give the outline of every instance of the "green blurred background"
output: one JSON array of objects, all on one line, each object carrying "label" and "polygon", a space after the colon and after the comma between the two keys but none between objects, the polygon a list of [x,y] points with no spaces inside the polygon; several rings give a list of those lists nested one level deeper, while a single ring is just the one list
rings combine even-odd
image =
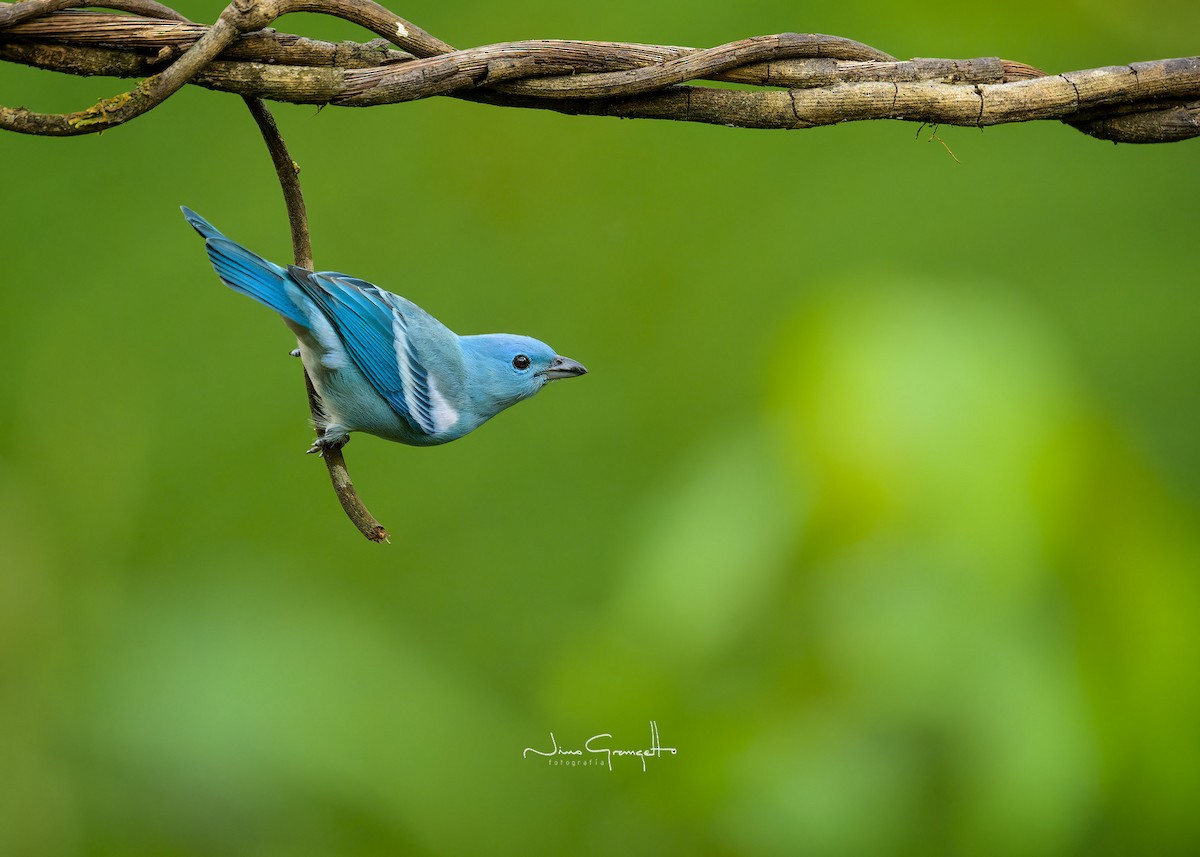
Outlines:
[{"label": "green blurred background", "polygon": [[[394,534],[390,547],[368,544],[344,518],[308,443],[304,389],[286,329],[269,312],[220,286],[176,207],[186,202],[238,240],[279,261],[290,254],[285,215],[265,149],[239,98],[188,88],[146,117],[102,135],[66,140],[0,136],[5,420],[0,421],[0,847],[3,855],[652,854],[1200,854],[1200,441],[1200,295],[1195,276],[1199,143],[1116,148],[1054,123],[938,132],[961,163],[909,123],[874,123],[789,133],[574,117],[440,100],[366,110],[280,106],[276,114],[303,173],[318,267],[346,270],[413,299],[459,331],[530,333],[589,366],[588,377],[555,387],[447,448],[413,449],[359,436],[346,453],[363,498]],[[787,30],[847,35],[901,56],[1002,56],[1057,71],[1194,54],[1200,7],[1189,1],[1122,4],[1086,0],[1043,7],[881,2],[806,8],[790,3],[411,3],[394,9],[458,47],[539,36],[703,45]],[[127,85],[0,66],[0,104],[79,110]],[[554,768],[521,752],[612,733],[611,748],[648,746],[652,719],[675,756],[603,767]],[[321,38],[370,38],[352,26],[299,14],[276,27]],[[219,3],[179,3],[194,20],[213,21]]]}]

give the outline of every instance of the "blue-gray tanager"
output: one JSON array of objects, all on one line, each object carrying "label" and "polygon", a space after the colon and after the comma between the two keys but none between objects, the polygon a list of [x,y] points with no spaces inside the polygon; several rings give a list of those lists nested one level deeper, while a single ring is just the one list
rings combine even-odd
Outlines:
[{"label": "blue-gray tanager", "polygon": [[298,339],[298,351],[320,397],[322,412],[316,415],[317,440],[310,453],[345,445],[351,432],[360,431],[411,445],[435,445],[458,439],[508,407],[535,394],[551,380],[585,375],[586,369],[576,361],[558,355],[544,343],[528,337],[505,334],[459,336],[415,304],[363,280],[334,272],[313,272],[294,266],[285,268],[264,259],[226,237],[190,209],[181,208],[188,222],[204,237],[209,258],[223,283],[278,312]]}]

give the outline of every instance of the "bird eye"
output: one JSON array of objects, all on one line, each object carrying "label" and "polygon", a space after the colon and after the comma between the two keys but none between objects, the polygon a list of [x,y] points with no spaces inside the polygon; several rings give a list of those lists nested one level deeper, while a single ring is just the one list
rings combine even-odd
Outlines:
[{"label": "bird eye", "polygon": [[527,370],[531,364],[529,357],[523,354],[519,354],[513,358],[512,365],[519,370]]}]

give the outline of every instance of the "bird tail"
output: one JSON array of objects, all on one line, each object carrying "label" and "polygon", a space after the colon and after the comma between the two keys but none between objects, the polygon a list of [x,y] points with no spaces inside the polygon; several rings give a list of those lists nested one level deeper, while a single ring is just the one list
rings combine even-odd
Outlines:
[{"label": "bird tail", "polygon": [[181,206],[181,210],[190,225],[204,238],[209,259],[220,278],[227,286],[258,301],[286,318],[304,327],[309,327],[309,322],[288,295],[286,285],[289,276],[285,269],[261,257],[223,235],[203,218],[185,206]]}]

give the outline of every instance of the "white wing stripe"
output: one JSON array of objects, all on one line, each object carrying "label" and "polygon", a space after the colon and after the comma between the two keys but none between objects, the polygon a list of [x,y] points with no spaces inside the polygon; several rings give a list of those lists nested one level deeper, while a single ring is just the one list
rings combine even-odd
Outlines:
[{"label": "white wing stripe", "polygon": [[399,375],[403,389],[404,401],[409,414],[426,433],[433,433],[435,430],[423,413],[421,403],[416,395],[416,384],[413,378],[411,364],[408,353],[408,343],[407,334],[400,316],[393,314],[392,326],[394,347]]},{"label": "white wing stripe", "polygon": [[451,429],[459,421],[459,412],[447,402],[441,393],[432,374],[427,372],[428,387],[432,408],[431,416],[435,431],[440,433]]}]

